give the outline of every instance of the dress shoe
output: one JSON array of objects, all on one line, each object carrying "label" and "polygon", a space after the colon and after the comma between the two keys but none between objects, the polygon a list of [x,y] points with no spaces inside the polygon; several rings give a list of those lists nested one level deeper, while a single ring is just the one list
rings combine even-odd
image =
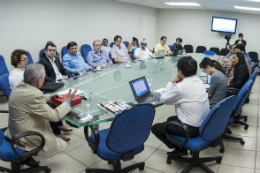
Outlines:
[{"label": "dress shoe", "polygon": [[167,152],[167,155],[175,157],[179,157],[183,156],[188,155],[188,154],[187,150],[183,149],[175,148],[175,150],[171,152]]},{"label": "dress shoe", "polygon": [[35,167],[39,167],[39,162],[36,162],[33,157],[30,157],[26,159],[25,162],[26,165],[32,168]]},{"label": "dress shoe", "polygon": [[71,140],[72,139],[68,138],[62,134],[58,135],[54,135],[57,137],[62,139],[67,142]]}]

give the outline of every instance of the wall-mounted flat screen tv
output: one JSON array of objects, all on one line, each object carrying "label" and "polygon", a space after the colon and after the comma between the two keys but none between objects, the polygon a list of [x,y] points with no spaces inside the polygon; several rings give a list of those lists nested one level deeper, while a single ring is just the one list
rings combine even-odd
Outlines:
[{"label": "wall-mounted flat screen tv", "polygon": [[236,33],[237,23],[237,19],[226,18],[220,17],[214,17],[213,15],[212,20],[211,30],[215,32],[221,32],[234,34]]}]

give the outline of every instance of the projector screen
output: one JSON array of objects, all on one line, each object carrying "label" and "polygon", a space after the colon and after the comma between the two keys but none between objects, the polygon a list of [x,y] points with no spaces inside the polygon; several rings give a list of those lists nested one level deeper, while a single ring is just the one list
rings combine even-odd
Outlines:
[{"label": "projector screen", "polygon": [[215,32],[222,32],[235,34],[236,32],[237,23],[237,19],[226,18],[218,17],[214,17],[213,15],[212,20],[211,30]]}]

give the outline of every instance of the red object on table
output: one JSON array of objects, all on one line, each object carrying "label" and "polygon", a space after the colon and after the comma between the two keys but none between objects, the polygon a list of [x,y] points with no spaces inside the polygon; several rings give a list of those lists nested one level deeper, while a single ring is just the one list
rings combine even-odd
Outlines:
[{"label": "red object on table", "polygon": [[[58,106],[63,103],[66,99],[67,94],[66,94],[62,96],[64,97],[62,98],[60,98],[56,97],[52,98],[52,103]],[[81,97],[75,95],[71,102],[71,106],[73,106],[77,105],[81,103]]]}]

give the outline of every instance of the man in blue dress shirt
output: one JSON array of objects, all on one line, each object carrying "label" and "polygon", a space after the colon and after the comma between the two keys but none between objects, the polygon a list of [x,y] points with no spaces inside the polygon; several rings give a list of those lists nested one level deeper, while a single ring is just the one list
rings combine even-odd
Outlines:
[{"label": "man in blue dress shirt", "polygon": [[80,52],[77,52],[77,43],[72,41],[68,43],[67,48],[69,53],[65,54],[63,58],[63,66],[67,71],[72,73],[74,74],[78,74],[80,70],[83,70],[85,72],[91,70],[93,70],[93,67],[89,66],[84,60]]},{"label": "man in blue dress shirt", "polygon": [[93,50],[89,52],[86,58],[85,59],[85,60],[89,65],[93,67],[96,67],[101,66],[99,67],[109,66],[113,64],[111,59],[108,56],[106,51],[102,50],[101,49],[101,41],[99,40],[95,40],[93,43]]},{"label": "man in blue dress shirt", "polygon": [[177,50],[178,50],[178,54],[182,54],[183,52],[187,52],[186,51],[181,44],[182,43],[182,39],[181,38],[177,38],[176,41],[177,42],[172,45],[172,50],[170,51]]}]

